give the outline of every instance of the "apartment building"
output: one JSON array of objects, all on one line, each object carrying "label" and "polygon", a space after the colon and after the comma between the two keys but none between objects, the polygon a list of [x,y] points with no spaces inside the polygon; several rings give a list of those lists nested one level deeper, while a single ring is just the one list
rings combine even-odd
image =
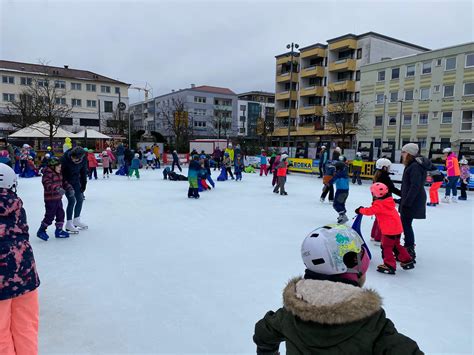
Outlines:
[{"label": "apartment building", "polygon": [[364,66],[361,69],[361,101],[366,103],[369,114],[361,121],[368,129],[358,134],[358,140],[373,141],[376,147],[380,147],[383,142],[394,142],[397,150],[407,142],[417,142],[423,154],[427,154],[431,142],[450,143],[456,150],[461,142],[474,140],[473,122],[474,114],[474,42],[463,44]]},{"label": "apartment building", "polygon": [[56,104],[72,106],[71,117],[62,120],[62,127],[72,132],[76,132],[84,128],[93,128],[107,133],[111,132],[116,125],[114,121],[114,111],[116,111],[119,100],[128,106],[128,92],[129,84],[86,70],[74,69],[66,65],[62,67],[0,60],[0,94],[0,136],[5,136],[12,132],[14,128],[11,123],[11,117],[9,107],[12,101],[18,100],[27,87],[31,85],[54,85],[56,96]]},{"label": "apartment building", "polygon": [[[329,141],[338,142],[340,136],[337,129],[328,124],[328,115],[336,115],[340,111],[341,105],[345,106],[344,114],[350,115],[351,123],[358,119],[358,103],[360,99],[360,69],[363,65],[380,61],[385,58],[397,57],[424,52],[429,49],[373,32],[369,32],[359,35],[349,34],[327,40],[327,44],[318,43],[301,48],[296,52],[289,52],[276,56],[276,77],[275,130],[273,134],[273,145],[286,145],[288,132],[288,124],[290,124],[290,146],[315,146],[318,142]],[[350,140],[354,137],[356,133],[351,133]],[[290,72],[293,59],[293,73]]]},{"label": "apartment building", "polygon": [[244,93],[238,95],[238,106],[239,110],[238,115],[238,136],[253,138],[257,138],[258,135],[270,135],[272,129],[274,118],[275,94],[261,91],[253,91]]},{"label": "apartment building", "polygon": [[167,94],[156,97],[145,102],[139,102],[130,105],[130,113],[135,129],[142,129],[148,132],[154,131],[160,133],[172,143],[175,135],[170,120],[173,116],[175,112],[186,111],[186,120],[190,124],[193,137],[204,138],[223,138],[236,136],[238,129],[237,113],[238,97],[233,91],[227,88],[208,86],[198,86],[193,85],[189,88],[173,91]]}]

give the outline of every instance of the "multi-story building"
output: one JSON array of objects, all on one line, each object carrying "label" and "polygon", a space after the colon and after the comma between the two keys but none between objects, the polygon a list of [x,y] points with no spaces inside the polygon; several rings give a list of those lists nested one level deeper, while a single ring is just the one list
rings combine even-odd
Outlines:
[{"label": "multi-story building", "polygon": [[368,113],[361,121],[367,129],[358,133],[358,140],[373,141],[376,147],[380,147],[382,141],[394,142],[397,150],[407,142],[418,142],[422,152],[426,154],[431,142],[450,142],[456,149],[462,141],[474,141],[473,127],[474,109],[474,43],[468,43],[368,65],[361,67],[361,101],[367,105]]},{"label": "multi-story building", "polygon": [[156,97],[145,102],[140,102],[130,105],[130,113],[135,129],[142,129],[148,132],[156,131],[167,138],[169,142],[173,141],[175,134],[172,128],[175,112],[186,112],[186,119],[190,126],[191,136],[202,138],[224,138],[236,136],[238,129],[237,114],[238,97],[233,91],[227,88],[208,86],[192,86],[189,88],[173,91],[167,94]]},{"label": "multi-story building", "polygon": [[[357,120],[358,103],[360,99],[360,69],[363,65],[380,61],[385,58],[403,56],[428,51],[426,48],[373,32],[369,32],[359,35],[350,34],[327,40],[327,44],[318,43],[302,48],[297,52],[289,52],[276,56],[276,105],[275,130],[273,134],[274,145],[287,144],[288,124],[290,124],[290,146],[313,145],[322,141],[337,141],[341,138],[337,128],[329,123],[328,117],[342,114],[350,116],[350,124]],[[293,72],[290,76],[291,58],[293,58]],[[351,140],[355,134],[354,129],[349,135]],[[340,112],[342,107],[344,112]]]},{"label": "multi-story building", "polygon": [[239,110],[238,115],[238,135],[250,138],[256,138],[260,135],[270,135],[273,130],[272,128],[274,120],[274,110],[275,94],[261,91],[253,91],[244,93],[238,95],[238,106]]},{"label": "multi-story building", "polygon": [[62,120],[62,127],[75,133],[82,128],[93,128],[107,133],[116,127],[114,116],[120,99],[128,107],[128,92],[129,84],[89,71],[70,68],[66,65],[62,67],[0,60],[0,90],[1,94],[0,101],[0,135],[4,136],[10,133],[15,129],[11,123],[11,112],[8,108],[12,101],[20,100],[20,95],[27,91],[27,87],[33,85],[54,85],[56,100],[55,104],[71,106],[71,116]]}]

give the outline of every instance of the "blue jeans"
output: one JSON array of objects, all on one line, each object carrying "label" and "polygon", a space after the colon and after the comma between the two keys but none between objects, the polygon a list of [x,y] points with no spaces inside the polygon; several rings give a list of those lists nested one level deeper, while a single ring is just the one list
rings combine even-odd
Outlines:
[{"label": "blue jeans", "polygon": [[460,176],[450,176],[452,177],[448,177],[448,181],[446,184],[446,189],[445,196],[450,196],[450,192],[452,191],[452,193],[453,197],[457,196],[457,184],[459,177]]},{"label": "blue jeans", "polygon": [[119,167],[122,167],[124,164],[125,166],[124,155],[118,155],[117,158],[117,162]]},{"label": "blue jeans", "polygon": [[72,220],[73,214],[74,211],[74,218],[80,217],[83,201],[83,194],[80,189],[79,187],[74,187],[74,194],[71,196],[67,196],[68,203],[66,211],[67,219],[68,220]]},{"label": "blue jeans", "polygon": [[414,218],[406,216],[403,214],[401,214],[401,220],[403,228],[404,234],[404,247],[410,247],[415,245],[415,239],[414,232],[412,227],[413,219]]}]

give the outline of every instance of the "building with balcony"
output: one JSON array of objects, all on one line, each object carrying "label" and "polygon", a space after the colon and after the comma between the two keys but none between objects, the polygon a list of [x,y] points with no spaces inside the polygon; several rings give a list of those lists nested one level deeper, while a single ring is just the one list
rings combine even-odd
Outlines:
[{"label": "building with balcony", "polygon": [[431,142],[449,143],[457,150],[461,142],[474,141],[473,121],[474,117],[474,42],[468,43],[385,61],[361,67],[361,102],[366,105],[368,114],[361,118],[361,122],[367,129],[358,133],[357,138],[364,141],[373,141],[376,147],[380,147],[383,142],[394,142],[397,150],[407,142],[417,142],[423,154],[427,154]]},{"label": "building with balcony", "polygon": [[[423,47],[373,32],[369,32],[359,35],[350,34],[327,40],[327,44],[317,43],[304,47],[293,53],[288,52],[276,56],[275,103],[275,129],[273,133],[273,145],[287,145],[288,125],[290,123],[290,146],[314,146],[321,142],[332,141],[338,144],[340,137],[339,130],[334,127],[338,115],[344,115],[354,128],[357,124],[361,85],[360,68],[364,65],[380,61],[384,59],[422,53],[429,50]],[[351,130],[350,141],[346,141],[346,146],[351,144],[355,135],[355,130]],[[290,74],[291,62],[293,60],[293,73]]]},{"label": "building with balcony", "polygon": [[70,68],[67,64],[62,67],[0,60],[0,94],[0,136],[6,136],[16,129],[12,126],[11,107],[11,102],[19,100],[28,87],[34,85],[53,85],[57,105],[66,105],[71,107],[71,116],[64,119],[61,126],[71,132],[77,132],[84,128],[92,128],[107,133],[116,133],[117,109],[119,99],[128,106],[129,99],[128,94],[129,84],[86,70]]},{"label": "building with balcony", "polygon": [[265,136],[270,135],[273,130],[273,125],[275,117],[274,107],[275,97],[274,93],[259,91],[253,91],[244,93],[238,95],[238,115],[239,119],[238,124],[238,136],[246,137],[255,139],[259,136]]}]

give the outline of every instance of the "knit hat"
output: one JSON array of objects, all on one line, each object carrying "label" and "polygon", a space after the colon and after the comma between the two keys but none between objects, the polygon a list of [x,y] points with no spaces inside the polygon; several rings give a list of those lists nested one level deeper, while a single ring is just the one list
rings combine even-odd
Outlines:
[{"label": "knit hat", "polygon": [[407,143],[409,144],[405,144],[402,148],[402,152],[405,152],[413,156],[417,156],[419,152],[419,148],[417,144],[413,143]]}]

